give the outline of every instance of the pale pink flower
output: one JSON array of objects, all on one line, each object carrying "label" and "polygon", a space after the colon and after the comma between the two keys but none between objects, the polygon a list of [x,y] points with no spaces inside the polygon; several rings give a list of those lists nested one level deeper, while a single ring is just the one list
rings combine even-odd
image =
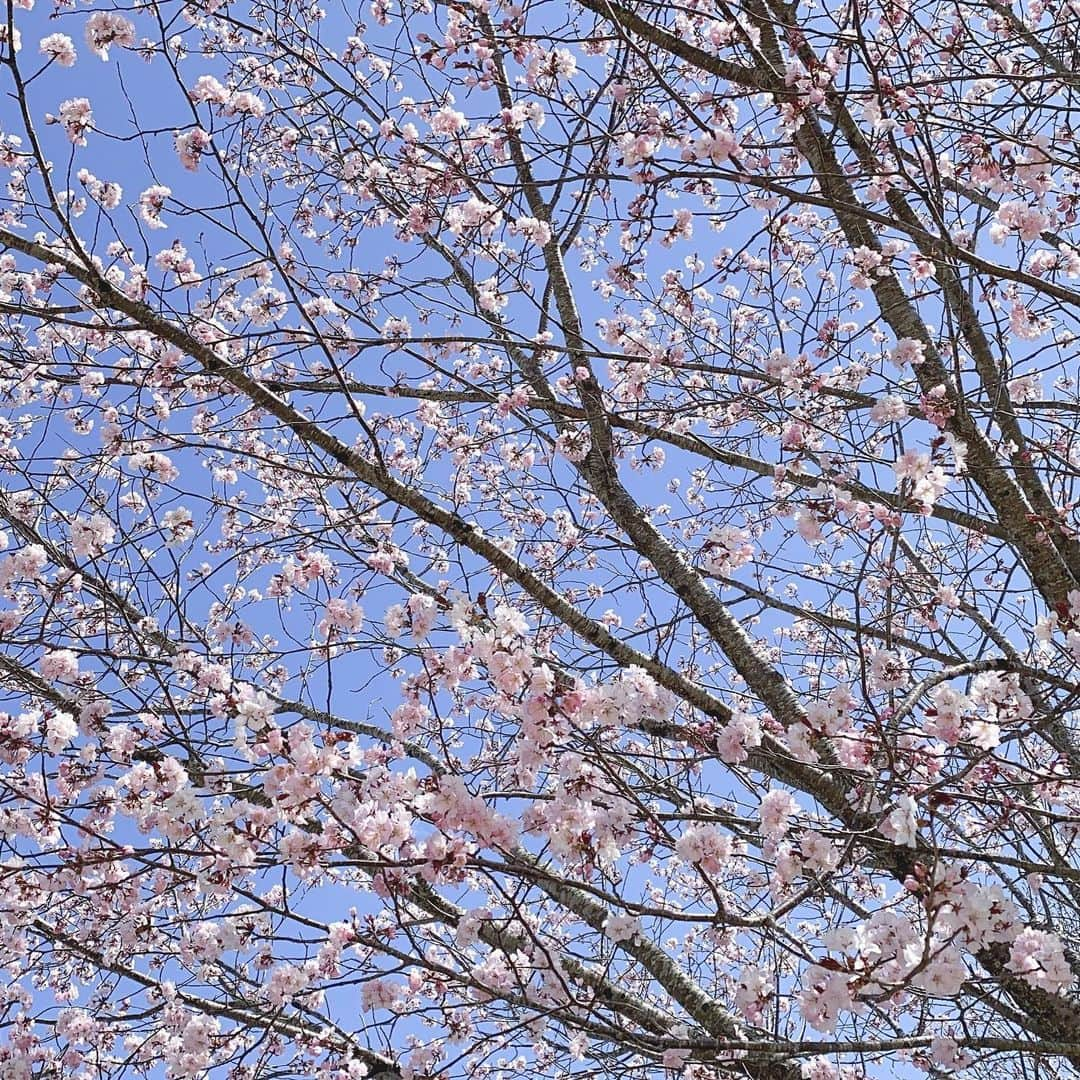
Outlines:
[{"label": "pale pink flower", "polygon": [[808,829],[802,836],[800,842],[800,853],[805,866],[812,871],[825,872],[835,869],[840,860],[841,853],[835,843],[819,833]]},{"label": "pale pink flower", "polygon": [[49,681],[70,683],[76,680],[79,674],[79,661],[76,653],[69,649],[47,650],[40,661],[39,670],[42,677]]},{"label": "pale pink flower", "polygon": [[787,833],[791,826],[791,819],[798,810],[798,805],[790,794],[781,790],[776,789],[768,791],[760,802],[759,815],[762,831],[768,840],[779,840]]},{"label": "pale pink flower", "polygon": [[608,917],[604,925],[604,935],[613,942],[618,943],[626,941],[632,941],[640,935],[641,928],[639,919],[630,915],[613,915]]},{"label": "pale pink flower", "polygon": [[167,543],[171,546],[186,542],[194,533],[194,520],[191,511],[181,506],[167,511],[162,518],[162,527],[168,538]]},{"label": "pale pink flower", "polygon": [[434,626],[438,615],[438,606],[432,597],[420,593],[411,595],[406,603],[411,620],[411,631],[414,638],[421,640],[427,637]]},{"label": "pale pink flower", "polygon": [[58,120],[65,129],[69,139],[74,145],[83,146],[87,144],[85,133],[92,127],[93,117],[90,103],[87,98],[74,98],[62,102],[59,108]]},{"label": "pale pink flower", "polygon": [[742,148],[734,134],[731,130],[716,129],[698,138],[694,144],[692,152],[688,155],[694,160],[708,159],[715,164],[720,164],[742,153]]},{"label": "pale pink flower", "polygon": [[750,750],[761,745],[761,726],[758,718],[740,711],[735,713],[729,721],[716,735],[716,753],[719,759],[728,764],[740,764],[748,759]]},{"label": "pale pink flower", "polygon": [[693,825],[686,829],[675,844],[675,852],[685,862],[699,866],[706,874],[717,874],[722,870],[731,856],[733,845],[732,839],[717,826],[709,825]]},{"label": "pale pink flower", "polygon": [[949,1036],[939,1035],[933,1038],[930,1045],[930,1053],[932,1061],[936,1064],[950,1071],[965,1069],[971,1062],[971,1057],[960,1050],[956,1039]]},{"label": "pale pink flower", "polygon": [[204,75],[199,77],[189,94],[190,99],[197,103],[209,102],[214,104],[223,105],[229,98],[229,91],[214,76]]},{"label": "pale pink flower", "polygon": [[511,228],[511,232],[522,235],[528,240],[538,246],[543,247],[551,240],[552,234],[551,227],[547,222],[531,217],[522,217],[517,219]]},{"label": "pale pink flower", "polygon": [[1021,931],[1011,946],[1008,967],[1021,975],[1030,985],[1056,994],[1073,983],[1073,975],[1061,941],[1056,935],[1028,927]]},{"label": "pale pink flower", "polygon": [[156,480],[166,483],[176,479],[180,475],[179,471],[167,455],[160,452],[141,452],[132,455],[129,459],[129,466],[136,472],[147,472]]},{"label": "pale pink flower", "polygon": [[92,51],[104,61],[109,60],[109,48],[113,45],[129,48],[135,44],[135,27],[131,22],[117,12],[109,11],[98,11],[90,16],[86,25],[85,36]]},{"label": "pale pink flower", "polygon": [[45,720],[45,745],[49,753],[59,753],[68,746],[74,740],[78,733],[78,726],[74,717],[66,712],[58,710],[50,714]]},{"label": "pale pink flower", "polygon": [[181,164],[190,171],[197,171],[202,155],[209,149],[211,143],[211,136],[201,128],[195,128],[177,135],[175,141],[176,148]]},{"label": "pale pink flower", "polygon": [[256,117],[264,116],[266,110],[263,102],[254,94],[248,91],[238,91],[230,94],[225,103],[223,112],[227,115],[246,115]]},{"label": "pale pink flower", "polygon": [[851,987],[854,978],[846,972],[827,970],[812,964],[805,972],[805,987],[797,997],[802,1017],[817,1031],[829,1033],[835,1030],[841,1013],[851,1009],[853,1002]]},{"label": "pale pink flower", "polygon": [[468,127],[468,123],[463,113],[452,109],[448,107],[444,107],[436,112],[429,123],[434,134],[455,135],[463,131]]},{"label": "pale pink flower", "polygon": [[802,1064],[800,1070],[801,1080],[837,1080],[840,1074],[836,1067],[829,1059],[820,1056],[811,1058]]},{"label": "pale pink flower", "polygon": [[911,796],[904,795],[899,798],[895,809],[890,813],[881,826],[880,832],[888,839],[901,846],[915,847],[917,842],[917,805]]},{"label": "pale pink flower", "polygon": [[388,608],[384,615],[384,624],[389,634],[395,637],[400,635],[404,630],[408,623],[408,616],[404,605],[396,604]]},{"label": "pale pink flower", "polygon": [[972,702],[965,694],[948,685],[940,685],[931,692],[932,707],[928,710],[924,722],[924,730],[932,737],[938,738],[951,746],[957,745],[963,736],[964,716],[972,707]]},{"label": "pale pink flower", "polygon": [[364,619],[363,609],[358,605],[340,597],[335,597],[327,601],[323,617],[319,623],[318,629],[321,636],[326,639],[336,632],[355,633],[361,629]]},{"label": "pale pink flower", "polygon": [[77,54],[72,40],[67,34],[55,33],[46,36],[41,39],[39,45],[39,52],[62,67],[72,67],[76,61]]},{"label": "pale pink flower", "polygon": [[383,324],[382,333],[388,342],[394,342],[411,337],[412,329],[409,319],[394,316],[387,319]]},{"label": "pale pink flower", "polygon": [[895,366],[903,369],[909,365],[917,366],[925,362],[925,343],[912,338],[900,338],[890,353],[890,358]]},{"label": "pale pink flower", "polygon": [[807,508],[801,508],[795,515],[796,528],[801,538],[809,544],[815,544],[824,540],[824,537],[819,520],[813,511]]},{"label": "pale pink flower", "polygon": [[102,181],[91,174],[85,168],[78,171],[77,177],[86,188],[92,199],[105,209],[109,210],[114,209],[119,205],[122,199],[122,188],[118,183],[111,181]]},{"label": "pale pink flower", "polygon": [[482,236],[489,236],[498,228],[502,221],[502,212],[492,204],[473,196],[464,203],[453,206],[447,211],[446,219],[451,233],[458,234],[471,229],[477,229]]},{"label": "pale pink flower", "polygon": [[751,1024],[760,1025],[767,1005],[773,995],[774,979],[757,967],[747,967],[741,973],[734,994],[734,1003],[740,1014]]},{"label": "pale pink flower", "polygon": [[888,395],[876,401],[870,411],[870,417],[874,422],[883,424],[896,422],[905,419],[908,415],[908,408],[903,399],[894,395]]},{"label": "pale pink flower", "polygon": [[879,691],[897,689],[907,685],[910,676],[908,662],[902,655],[889,650],[877,649],[872,652],[870,663],[870,678],[871,688]]},{"label": "pale pink flower", "polygon": [[704,565],[707,572],[720,575],[727,575],[752,561],[755,554],[749,531],[729,525],[717,527],[710,531],[705,547]]},{"label": "pale pink flower", "polygon": [[58,1036],[72,1044],[89,1044],[94,1037],[98,1029],[97,1021],[84,1009],[70,1008],[61,1011],[56,1020],[55,1029]]},{"label": "pale pink flower", "polygon": [[144,221],[150,228],[157,229],[167,228],[166,224],[160,220],[160,216],[166,201],[172,193],[168,187],[161,185],[153,185],[141,193],[139,200],[141,215]]},{"label": "pale pink flower", "polygon": [[402,999],[402,987],[386,979],[376,979],[364,983],[361,992],[361,1005],[366,1012],[389,1009],[393,1007]]},{"label": "pale pink flower", "polygon": [[73,552],[81,557],[98,555],[113,542],[116,530],[111,520],[103,514],[97,512],[88,519],[77,519],[71,523],[69,530]]},{"label": "pale pink flower", "polygon": [[1031,242],[1037,240],[1050,223],[1049,215],[1040,209],[1026,204],[1018,200],[1004,202],[995,213],[995,223],[991,228],[991,238],[996,242],[1000,242],[1011,233],[1017,234],[1022,242]]}]

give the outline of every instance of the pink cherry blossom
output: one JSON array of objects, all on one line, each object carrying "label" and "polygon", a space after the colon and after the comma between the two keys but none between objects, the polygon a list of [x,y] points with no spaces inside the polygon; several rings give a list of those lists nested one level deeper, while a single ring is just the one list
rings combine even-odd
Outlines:
[{"label": "pink cherry blossom", "polygon": [[1009,964],[1010,969],[1017,972],[1032,985],[1057,992],[1071,985],[1074,980],[1074,975],[1066,959],[1061,941],[1054,935],[1028,927],[1023,929],[1011,945]]},{"label": "pink cherry blossom", "polygon": [[153,185],[143,191],[139,198],[140,209],[143,221],[152,229],[167,228],[166,224],[160,220],[160,216],[166,201],[172,193],[170,189],[162,185]]},{"label": "pink cherry blossom", "polygon": [[612,941],[617,943],[634,940],[640,934],[640,924],[637,918],[627,915],[613,915],[607,919],[604,928],[605,935]]},{"label": "pink cherry blossom", "polygon": [[684,861],[700,866],[704,873],[715,874],[720,872],[732,853],[733,845],[731,837],[715,826],[694,826],[685,831],[675,845],[676,852]]},{"label": "pink cherry blossom", "polygon": [[58,121],[64,128],[71,143],[77,146],[87,146],[85,134],[93,126],[93,116],[89,100],[85,96],[66,100],[60,104],[59,110]]},{"label": "pink cherry blossom", "polygon": [[791,820],[798,810],[798,805],[789,793],[781,790],[771,790],[762,798],[758,813],[763,833],[772,840],[777,840],[786,835],[791,826]]},{"label": "pink cherry blossom", "polygon": [[43,678],[51,681],[62,682],[72,682],[79,676],[79,659],[75,652],[69,649],[51,649],[44,654],[39,665],[39,670]]},{"label": "pink cherry blossom", "polygon": [[918,365],[925,362],[925,347],[924,343],[912,338],[901,338],[890,352],[890,358],[897,367],[903,368],[909,365]]},{"label": "pink cherry blossom", "polygon": [[190,171],[197,171],[203,154],[207,152],[211,145],[211,136],[201,128],[194,128],[176,136],[176,147],[181,164]]},{"label": "pink cherry blossom", "polygon": [[124,48],[133,47],[135,40],[135,27],[130,21],[117,12],[107,11],[97,11],[92,14],[87,21],[85,29],[86,40],[92,51],[102,60],[108,61],[110,47],[114,45]]},{"label": "pink cherry blossom", "polygon": [[39,51],[45,56],[64,67],[70,67],[74,65],[77,55],[72,39],[68,35],[60,33],[53,33],[42,38],[39,45]]}]

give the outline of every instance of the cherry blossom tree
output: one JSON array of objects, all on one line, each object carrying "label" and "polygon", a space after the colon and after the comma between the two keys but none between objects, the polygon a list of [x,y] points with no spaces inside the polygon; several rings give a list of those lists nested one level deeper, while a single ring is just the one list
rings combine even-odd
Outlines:
[{"label": "cherry blossom tree", "polygon": [[321,7],[311,0],[142,0],[129,8],[9,0],[0,34],[0,438],[0,688],[0,1075],[6,1078],[173,1078],[779,1080],[926,1076],[1067,1077],[1080,1071],[1080,534],[1077,0],[685,0],[388,0]]}]

